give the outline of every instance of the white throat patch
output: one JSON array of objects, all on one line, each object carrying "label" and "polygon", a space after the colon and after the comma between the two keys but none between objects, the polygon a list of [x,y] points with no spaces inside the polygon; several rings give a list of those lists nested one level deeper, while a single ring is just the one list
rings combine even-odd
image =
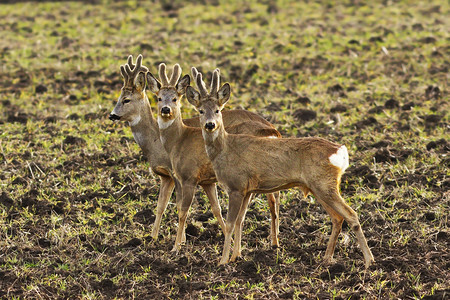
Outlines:
[{"label": "white throat patch", "polygon": [[175,119],[173,119],[168,121],[164,121],[161,117],[158,116],[157,120],[159,128],[161,129],[165,129],[171,126],[173,123]]},{"label": "white throat patch", "polygon": [[140,122],[141,118],[140,114],[139,116],[138,114],[137,116],[133,118],[134,119],[130,121],[129,124],[130,126],[134,126],[138,124]]},{"label": "white throat patch", "polygon": [[335,166],[339,168],[344,172],[349,165],[349,157],[347,149],[345,145],[342,145],[335,154],[332,154],[329,158],[330,163]]},{"label": "white throat patch", "polygon": [[214,141],[216,138],[217,140],[217,138],[219,134],[219,130],[215,130],[213,133],[207,132],[207,131],[203,129],[202,132],[202,133],[204,140],[210,140]]}]

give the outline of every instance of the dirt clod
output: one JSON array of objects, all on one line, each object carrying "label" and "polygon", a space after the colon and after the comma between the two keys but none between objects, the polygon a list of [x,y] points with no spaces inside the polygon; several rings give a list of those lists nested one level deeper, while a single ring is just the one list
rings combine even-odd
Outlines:
[{"label": "dirt clod", "polygon": [[384,106],[389,109],[390,109],[398,108],[399,106],[399,102],[397,100],[390,98],[392,99],[390,99],[386,101]]},{"label": "dirt clod", "polygon": [[43,248],[48,248],[51,246],[51,242],[48,239],[44,238],[39,238],[38,241],[38,245]]},{"label": "dirt clod", "polygon": [[297,119],[304,122],[310,121],[315,119],[317,115],[318,114],[314,111],[306,109],[299,109],[295,111],[294,110],[293,116]]},{"label": "dirt clod", "polygon": [[138,238],[132,238],[132,239],[128,241],[128,242],[123,245],[124,248],[132,248],[140,246],[142,244],[142,240]]},{"label": "dirt clod", "polygon": [[83,138],[72,136],[68,136],[64,139],[63,143],[67,145],[82,145],[86,144],[86,142]]},{"label": "dirt clod", "polygon": [[200,232],[198,228],[196,226],[192,224],[188,224],[186,228],[186,234],[193,237],[198,237]]},{"label": "dirt clod", "polygon": [[136,213],[133,218],[133,221],[143,224],[145,224],[149,225],[153,223],[156,217],[153,212],[153,211],[149,209],[145,209]]},{"label": "dirt clod", "polygon": [[304,105],[309,105],[311,102],[310,98],[305,96],[300,96],[296,99],[296,103],[297,102]]},{"label": "dirt clod", "polygon": [[35,91],[37,93],[44,93],[48,91],[48,88],[44,85],[40,84],[36,86]]},{"label": "dirt clod", "polygon": [[330,109],[330,112],[334,113],[337,112],[345,112],[347,111],[347,107],[345,105],[339,104],[335,106]]}]

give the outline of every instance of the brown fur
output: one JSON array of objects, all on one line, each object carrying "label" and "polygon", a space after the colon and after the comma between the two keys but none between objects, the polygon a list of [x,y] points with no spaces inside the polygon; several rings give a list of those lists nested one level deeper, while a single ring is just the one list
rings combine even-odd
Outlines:
[{"label": "brown fur", "polygon": [[[184,238],[184,228],[189,209],[192,202],[196,186],[201,185],[205,190],[209,190],[210,200],[212,211],[222,229],[226,228],[221,214],[221,209],[218,202],[215,184],[217,180],[214,171],[205,151],[201,128],[187,127],[181,119],[180,102],[185,90],[185,86],[189,84],[189,79],[187,75],[171,86],[165,86],[163,82],[165,79],[160,78],[160,82],[153,76],[149,74],[147,77],[150,89],[154,92],[158,101],[158,121],[162,143],[168,154],[171,165],[172,176],[177,187],[177,204],[179,216],[179,224],[176,241],[173,250],[178,251]],[[262,134],[269,134],[275,136],[280,136],[279,132],[267,121],[253,113],[241,110],[227,112],[226,126],[232,133]],[[272,219],[272,242],[274,246],[278,246],[278,219],[277,207],[279,199],[276,195],[275,211],[271,211],[271,215],[276,217]],[[160,76],[165,76],[165,67],[160,67]],[[212,90],[218,83],[218,78],[216,78]],[[174,66],[181,72],[179,65]],[[272,197],[268,201],[273,201]]]},{"label": "brown fur", "polygon": [[[121,117],[120,120],[129,122],[136,141],[148,160],[152,171],[160,177],[161,181],[157,205],[155,222],[151,234],[154,239],[157,239],[162,216],[167,206],[169,198],[175,187],[175,183],[172,177],[172,166],[169,157],[160,140],[160,134],[157,122],[152,113],[152,109],[145,91],[145,86],[135,84],[137,77],[144,77],[148,69],[144,66],[140,65],[141,57],[134,65],[132,56],[129,56],[127,67],[121,66],[121,73],[124,79],[124,85],[115,107],[111,114]],[[239,110],[235,113],[232,111],[227,111],[226,116],[224,120],[225,124],[237,124],[236,119],[242,119],[244,122],[255,119],[255,114]],[[199,122],[198,117],[183,120],[188,126],[199,126]],[[208,186],[206,186],[208,196],[212,197],[215,190]],[[136,124],[132,121],[139,119]],[[125,100],[131,101],[125,104]],[[235,118],[234,115],[239,116]]]},{"label": "brown fur", "polygon": [[[224,185],[230,197],[227,217],[224,248],[220,264],[228,263],[231,244],[231,236],[235,232],[235,243],[231,261],[240,256],[241,248],[242,225],[247,209],[250,194],[257,192],[273,192],[293,187],[298,187],[306,194],[311,192],[331,216],[333,225],[332,232],[324,258],[328,262],[332,260],[333,255],[338,236],[344,219],[348,222],[355,233],[364,255],[366,269],[373,261],[373,257],[360,226],[356,213],[344,202],[339,192],[339,186],[342,170],[330,163],[329,157],[338,151],[340,145],[321,138],[296,138],[274,139],[244,135],[238,135],[227,133],[223,125],[223,119],[220,111],[228,100],[230,95],[229,85],[225,84],[216,95],[204,97],[190,87],[185,91],[189,101],[201,113],[200,120],[207,153],[212,162],[218,181]],[[213,129],[204,125],[213,123],[217,126]]]}]

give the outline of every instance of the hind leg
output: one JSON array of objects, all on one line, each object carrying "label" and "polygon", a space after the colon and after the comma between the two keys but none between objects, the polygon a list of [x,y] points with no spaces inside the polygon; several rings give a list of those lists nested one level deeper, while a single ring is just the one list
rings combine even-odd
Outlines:
[{"label": "hind leg", "polygon": [[280,192],[275,192],[277,193],[273,193],[267,194],[267,197],[271,215],[271,231],[272,247],[278,247],[279,245],[278,235],[279,231],[279,214],[280,196]]},{"label": "hind leg", "polygon": [[344,218],[340,215],[332,208],[324,202],[318,198],[316,197],[318,201],[324,208],[327,211],[331,218],[332,222],[332,230],[324,257],[324,263],[329,264],[333,262],[333,256],[339,235],[341,231]]},{"label": "hind leg", "polygon": [[[338,192],[337,188],[327,190],[319,188],[317,189],[313,189],[313,194],[317,196],[317,198],[321,200],[338,214],[344,218],[347,222],[355,234],[359,245],[364,255],[365,267],[368,268],[373,261],[374,263],[374,258],[368,246],[357,215],[355,211],[347,204],[345,202]],[[330,241],[327,248],[326,257],[330,259],[330,254],[327,250],[332,248],[334,250],[335,243],[330,236]],[[336,235],[335,239],[337,239],[338,231],[333,229],[332,236],[335,234]],[[332,241],[334,245],[330,244]]]}]

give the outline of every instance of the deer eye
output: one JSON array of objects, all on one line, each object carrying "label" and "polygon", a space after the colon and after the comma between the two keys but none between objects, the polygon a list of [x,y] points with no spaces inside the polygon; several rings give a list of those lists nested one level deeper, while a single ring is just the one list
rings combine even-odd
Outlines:
[{"label": "deer eye", "polygon": [[127,98],[128,99],[124,99],[123,102],[125,104],[131,102],[131,100]]},{"label": "deer eye", "polygon": [[219,112],[219,110],[216,110],[215,113],[218,114]]},{"label": "deer eye", "polygon": [[175,102],[177,101],[177,98],[173,98],[172,101]]},{"label": "deer eye", "polygon": [[201,114],[204,114],[204,110],[199,110],[200,115]]},{"label": "deer eye", "polygon": [[162,101],[162,98],[158,97],[158,99],[157,99],[159,102]]}]

